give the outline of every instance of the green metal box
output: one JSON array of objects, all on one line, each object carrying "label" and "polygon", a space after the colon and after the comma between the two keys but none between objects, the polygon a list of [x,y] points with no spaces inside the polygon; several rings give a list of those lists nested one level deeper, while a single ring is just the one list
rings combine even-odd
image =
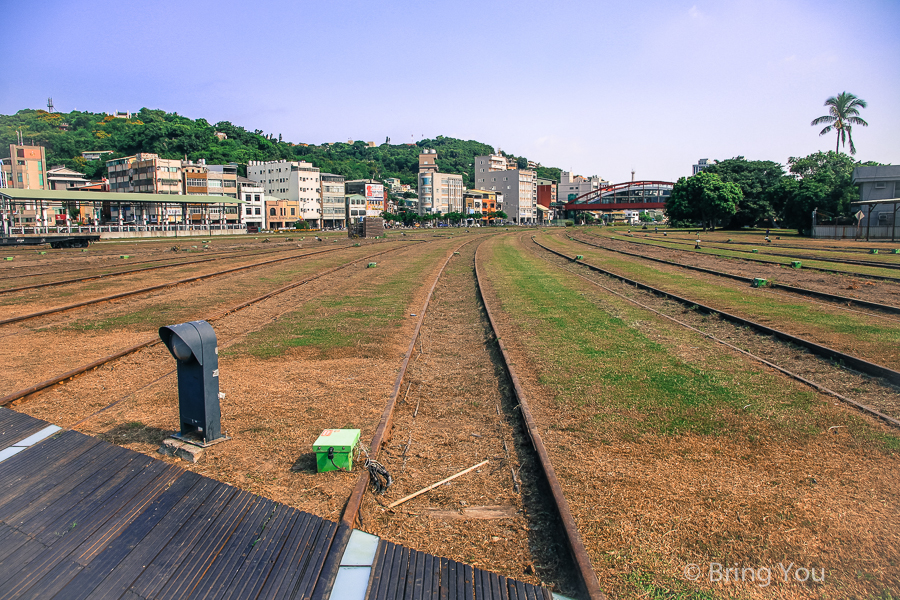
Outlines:
[{"label": "green metal box", "polygon": [[802,268],[802,262],[800,261],[792,261],[791,265],[793,269],[798,269]]},{"label": "green metal box", "polygon": [[767,280],[762,278],[754,278],[753,282],[752,283],[752,287],[756,288],[765,287],[767,284]]},{"label": "green metal box", "polygon": [[[321,473],[330,471],[341,470],[352,471],[353,455],[360,438],[360,429],[329,429],[323,431],[313,445],[313,449],[316,454],[317,471]],[[333,458],[328,458],[329,450],[332,450]]]}]

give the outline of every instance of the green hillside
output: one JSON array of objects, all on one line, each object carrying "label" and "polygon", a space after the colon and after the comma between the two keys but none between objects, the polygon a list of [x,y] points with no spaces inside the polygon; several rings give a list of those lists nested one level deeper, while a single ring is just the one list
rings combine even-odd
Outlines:
[{"label": "green hillside", "polygon": [[[250,131],[226,121],[212,124],[203,119],[194,120],[172,113],[144,108],[127,119],[87,112],[52,113],[42,110],[23,109],[12,115],[0,115],[0,155],[5,155],[9,144],[16,142],[19,130],[25,140],[46,147],[47,165],[63,165],[83,173],[91,179],[106,176],[105,160],[145,152],[155,153],[164,158],[206,159],[209,164],[239,163],[240,173],[245,175],[245,165],[252,160],[306,160],[322,170],[354,179],[395,177],[406,183],[415,184],[420,149],[436,148],[441,172],[465,174],[465,184],[471,188],[474,176],[474,156],[491,154],[495,149],[485,144],[440,136],[410,144],[367,146],[364,142],[311,145],[281,141],[258,130]],[[89,162],[81,158],[81,151],[111,150],[104,160]],[[539,167],[537,175],[558,181],[560,169]],[[215,132],[225,133],[228,139],[220,140]],[[526,157],[517,157],[520,165],[524,166]]]}]

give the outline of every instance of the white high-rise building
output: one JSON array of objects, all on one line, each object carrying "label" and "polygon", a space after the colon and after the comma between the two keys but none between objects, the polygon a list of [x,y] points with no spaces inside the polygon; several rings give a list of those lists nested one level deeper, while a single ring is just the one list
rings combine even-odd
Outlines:
[{"label": "white high-rise building", "polygon": [[298,201],[300,209],[300,216],[314,227],[321,227],[322,216],[320,171],[310,163],[303,161],[250,161],[247,168],[248,178],[260,183],[265,190],[265,195],[285,200]]},{"label": "white high-rise building", "polygon": [[490,155],[475,157],[475,189],[501,192],[503,196],[503,210],[511,221],[522,224],[538,222],[536,172],[530,169],[519,169],[513,160],[501,155]]},{"label": "white high-rise building", "polygon": [[586,193],[608,186],[609,182],[597,176],[585,177],[578,175],[573,175],[567,171],[562,171],[559,184],[557,186],[557,198],[559,202],[567,203]]}]

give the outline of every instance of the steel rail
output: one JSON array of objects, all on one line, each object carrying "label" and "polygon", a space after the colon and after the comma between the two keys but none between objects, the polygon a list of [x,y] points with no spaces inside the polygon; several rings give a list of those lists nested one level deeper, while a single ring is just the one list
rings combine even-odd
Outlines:
[{"label": "steel rail", "polygon": [[[76,368],[0,398],[0,406],[5,406],[15,401],[99,367],[105,364],[143,349],[161,343],[160,337],[155,337],[149,340],[139,343]],[[402,247],[389,249],[350,261],[342,265],[325,270],[299,281],[287,285],[229,308],[213,316],[206,318],[207,321],[216,321],[228,315],[300,286],[357,263],[390,252],[402,249]]]},{"label": "steel rail", "polygon": [[[850,305],[854,304],[895,314],[900,314],[900,307],[888,305],[837,295],[801,287],[769,282],[768,287],[802,295],[820,298],[833,302]],[[737,275],[697,266],[683,264],[658,258],[607,247],[574,237],[570,237],[571,240],[604,250],[685,269],[692,270],[747,283],[752,283],[754,278]]]},{"label": "steel rail", "polygon": [[[345,506],[324,562],[315,588],[311,596],[311,600],[325,600],[330,591],[337,576],[340,562],[356,522],[369,479],[369,471],[363,470]],[[441,276],[452,258],[462,247],[476,240],[472,239],[461,244],[451,251],[428,290],[408,347],[403,359],[392,390],[372,439],[369,445],[368,456],[376,461],[384,441],[390,437],[393,420],[393,412],[396,405],[400,390],[434,291]]]},{"label": "steel rail", "polygon": [[475,258],[475,271],[479,294],[484,305],[493,332],[511,380],[528,433],[538,457],[551,491],[554,503],[561,519],[570,551],[581,580],[583,590],[591,600],[606,599],[599,585],[599,580],[591,565],[590,559],[580,535],[573,515],[564,494],[547,450],[529,405],[527,397],[516,374],[510,355],[502,338],[492,310],[484,294],[478,256],[479,245]]},{"label": "steel rail", "polygon": [[178,280],[95,299],[9,318],[0,321],[0,326],[67,311],[92,305],[177,286],[258,267],[296,259],[303,259],[308,257],[330,252],[347,249],[348,246],[331,248],[284,257],[241,266]]},{"label": "steel rail", "polygon": [[[103,273],[75,278],[28,285],[11,288],[0,289],[0,294],[5,294],[27,290],[88,281],[154,270],[193,265],[208,262],[229,259],[254,258],[261,255],[272,254],[281,252],[296,251],[296,249],[282,249],[261,253],[234,254],[211,257],[198,260],[190,260],[162,265],[156,265],[107,273]],[[24,277],[33,275],[21,275]]]},{"label": "steel rail", "polygon": [[[825,258],[813,255],[791,254],[785,254],[777,252],[771,252],[769,248],[779,248],[789,250],[828,252],[846,252],[854,254],[862,254],[866,251],[849,248],[845,250],[825,248],[803,248],[799,246],[786,246],[782,244],[773,244],[769,243],[755,244],[748,242],[723,242],[709,241],[709,247],[721,250],[730,250],[734,252],[751,252],[747,250],[742,250],[732,246],[755,246],[759,248],[766,248],[765,252],[760,251],[760,254],[766,254],[770,256],[781,256],[787,258],[802,258],[808,260],[819,260],[827,262],[835,262],[876,267],[882,267],[886,269],[900,269],[900,264],[868,260],[860,260],[853,258]],[[674,244],[690,245],[694,243],[677,237],[665,240],[659,240]],[[882,256],[890,256],[888,253]]]},{"label": "steel rail", "polygon": [[[868,250],[861,248],[844,248],[833,246],[823,246],[814,248],[777,243],[764,243],[760,244],[743,241],[721,242],[715,242],[711,241],[710,243],[719,244],[727,244],[729,248],[731,245],[742,246],[749,246],[792,250],[825,252],[834,253],[869,254]],[[666,241],[674,243],[690,244],[690,241],[685,241],[680,236]],[[890,243],[873,240],[869,243]],[[778,254],[778,256],[794,256],[785,254]],[[892,248],[881,248],[886,250]],[[845,260],[856,260],[851,258]],[[821,259],[826,261],[831,259]],[[659,236],[654,233],[653,236]],[[894,247],[896,243],[891,245]],[[871,244],[868,248],[871,249]]]},{"label": "steel rail", "polygon": [[[34,273],[15,273],[4,275],[0,275],[0,281],[12,279],[18,279],[37,276],[63,274],[67,274],[80,271],[96,269],[101,267],[95,266],[93,267],[83,267],[53,271],[45,271]],[[179,258],[190,258],[190,255],[180,255],[176,256],[169,256],[164,258],[148,259],[141,259],[136,256],[132,264],[147,264],[175,260]],[[237,251],[229,252],[222,251],[203,254],[209,258],[205,260],[227,258],[233,256],[241,256],[241,251]],[[293,250],[290,248],[275,248],[258,252],[245,252],[243,256],[258,255],[264,255]],[[9,267],[0,271],[0,273],[7,271],[12,271],[26,269],[34,265],[28,264]],[[113,258],[117,255],[106,255],[98,256],[94,255],[89,257],[94,259]]]},{"label": "steel rail", "polygon": [[[896,282],[900,282],[900,277],[867,274],[856,272],[802,265],[802,269],[866,278]],[[643,243],[638,241],[618,238],[610,236],[609,239],[616,241],[668,249],[671,250],[682,250],[691,252],[694,249],[687,248],[683,249]],[[792,266],[788,263],[783,263],[772,261],[767,261],[750,257],[736,256],[721,256],[724,258],[731,258],[739,260],[784,266]],[[799,259],[814,260],[821,262],[841,262],[830,259],[811,257],[794,256],[793,258]],[[706,247],[710,249],[752,254],[751,252],[740,250],[733,250],[726,247],[710,246]],[[900,267],[893,267],[881,265],[867,265],[861,264],[858,266],[868,266],[871,268],[883,268],[890,270]],[[664,243],[673,243],[681,245],[690,245],[690,243],[678,242],[679,241],[671,242],[667,240],[658,240]]]},{"label": "steel rail", "polygon": [[[603,285],[581,274],[566,268],[562,267],[535,253],[538,256],[547,262],[583,279],[588,282],[637,306],[704,336],[737,352],[751,358],[776,370],[822,393],[829,395],[866,413],[877,418],[894,427],[900,428],[900,421],[881,412],[874,408],[851,399],[836,392],[822,385],[807,379],[802,376],[697,328],[691,325],[655,309]],[[535,244],[554,254],[559,255],[536,241],[532,238]]]},{"label": "steel rail", "polygon": [[710,314],[716,314],[727,320],[737,324],[751,327],[766,334],[803,347],[813,353],[830,359],[843,361],[847,365],[868,375],[881,378],[895,385],[900,385],[900,372],[811,341],[739,316],[728,313],[723,311],[651,286],[590,264],[547,247],[534,239],[534,243],[548,251],[592,270],[612,277],[641,289],[672,299],[689,307],[695,307],[702,312]]}]

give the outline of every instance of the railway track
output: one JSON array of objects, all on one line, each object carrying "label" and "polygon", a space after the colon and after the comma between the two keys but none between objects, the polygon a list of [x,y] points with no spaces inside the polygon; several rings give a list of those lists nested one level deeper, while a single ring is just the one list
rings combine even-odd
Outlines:
[{"label": "railway track", "polygon": [[204,274],[120,293],[49,309],[21,315],[0,320],[0,326],[7,325],[89,306],[151,292],[176,286],[230,274],[254,268],[278,263],[286,261],[306,258],[326,253],[347,249],[347,245],[336,248],[331,248],[310,252],[300,253],[285,257],[278,258]]},{"label": "railway track", "polygon": [[[551,490],[555,506],[562,522],[577,565],[576,569],[589,598],[593,600],[605,598],[599,587],[598,579],[591,569],[589,559],[582,543],[573,519],[538,432],[527,410],[527,400],[509,363],[508,357],[504,354],[505,361],[504,366],[516,390],[516,396],[523,414],[523,422]],[[447,258],[430,287],[422,307],[418,312],[418,320],[403,359],[390,396],[385,406],[381,419],[369,445],[368,455],[377,460],[386,443],[391,437],[398,402],[424,321],[438,283],[451,259],[466,245],[476,240],[471,240],[462,244]],[[370,479],[368,472],[362,472],[343,511],[332,547],[323,567],[320,582],[312,596],[313,600],[324,600],[324,594],[336,577],[341,557],[354,527],[358,522],[363,501]],[[476,263],[475,273],[477,282],[479,276]]]},{"label": "railway track", "polygon": [[[162,265],[156,265],[112,272],[41,283],[31,284],[10,288],[0,289],[0,295],[33,289],[45,288],[100,279],[155,270],[193,265],[222,260],[264,256],[277,253],[295,251],[295,249],[280,249],[272,251],[260,253],[233,254],[231,255],[210,257],[197,260],[190,260]],[[32,277],[39,274],[20,275],[19,277]]]},{"label": "railway track", "polygon": [[[0,275],[0,281],[12,279],[20,279],[48,275],[70,274],[75,272],[96,270],[103,267],[95,265],[86,267],[61,269],[61,270],[6,274]],[[265,255],[290,250],[294,248],[274,248],[260,252],[232,251],[214,251],[210,253],[203,252],[204,260],[211,260],[243,255],[249,256],[256,255]],[[132,262],[140,265],[177,260],[181,258],[190,258],[190,255],[168,256],[164,258],[143,259],[135,255]],[[31,268],[33,264],[4,267],[0,273],[5,273],[9,271],[18,271]],[[121,255],[114,255],[91,256],[90,259],[111,259],[120,260]]]},{"label": "railway track", "polygon": [[[683,321],[636,300],[579,273],[571,269],[565,268],[536,253],[542,259],[577,276],[609,293],[685,328],[691,330],[751,359],[766,365],[820,392],[833,397],[848,405],[893,427],[900,428],[900,421],[871,406],[853,399],[799,374],[787,368],[737,346],[707,332],[697,328]],[[544,246],[535,240],[535,244],[539,246],[547,252],[573,262],[579,262],[574,259]],[[658,294],[658,290],[645,290],[651,293]]]},{"label": "railway track", "polygon": [[[871,245],[868,249],[848,247],[844,248],[837,246],[817,246],[813,248],[774,242],[772,243],[762,243],[767,248],[794,249],[804,251],[808,251],[813,250],[821,252],[859,254],[870,254]],[[734,245],[745,246],[752,246],[759,247],[760,244],[741,241],[726,242],[731,246]],[[677,240],[682,243],[688,243],[691,241],[684,242],[679,238],[673,238],[673,240]],[[876,243],[887,244],[887,242],[873,242]],[[883,248],[889,250],[892,248]]]},{"label": "railway track", "polygon": [[[822,299],[841,305],[849,306],[856,305],[892,314],[900,314],[900,307],[867,301],[828,293],[790,285],[769,282],[767,287],[800,295]],[[749,284],[753,282],[754,278],[681,263],[607,247],[575,237],[569,236],[571,240],[607,251],[684,269],[691,270],[743,282]]]},{"label": "railway track", "polygon": [[[900,373],[888,368],[839,351],[834,349],[750,320],[653,287],[585,262],[548,247],[532,238],[533,243],[549,253],[655,295],[672,300],[686,307],[711,315],[717,315],[724,320],[739,326],[748,327],[758,332],[804,348],[812,354],[831,361],[835,361],[866,375],[884,381],[893,386],[900,386]],[[897,420],[869,407],[848,399],[820,385],[817,389],[825,390],[829,393],[895,426],[900,425]],[[798,377],[784,368],[783,372]],[[807,380],[800,379],[809,384]]]},{"label": "railway track", "polygon": [[[858,261],[850,259],[842,259],[827,257],[820,257],[812,255],[803,255],[776,253],[765,251],[754,252],[750,250],[742,250],[720,245],[701,243],[704,247],[714,250],[719,250],[744,254],[756,254],[760,256],[769,256],[785,258],[790,258],[794,260],[810,260],[819,262],[844,264],[889,270],[900,270],[900,264],[893,264],[886,262],[864,261]],[[869,277],[871,275],[835,270],[830,270],[820,267],[813,267],[801,266],[812,270],[816,270]],[[652,240],[683,246],[695,246],[694,242],[674,240]],[[643,243],[635,240],[609,236],[611,240],[633,243]],[[758,262],[770,262],[746,257],[729,257]],[[791,263],[777,263],[789,267]],[[875,276],[870,277],[883,278],[887,276]],[[686,248],[691,252],[695,248]],[[900,278],[892,278],[899,280]]]},{"label": "railway track", "polygon": [[[63,373],[51,377],[26,388],[10,393],[0,399],[0,406],[5,406],[60,383],[71,379],[143,349],[151,347],[162,342],[158,337],[154,337]],[[363,261],[391,252],[397,251],[407,246],[398,247],[371,254],[335,267],[322,271],[311,276],[256,297],[204,318],[204,320],[213,322],[270,298],[311,282],[330,274],[341,270]],[[103,409],[108,409],[111,405]]]}]

